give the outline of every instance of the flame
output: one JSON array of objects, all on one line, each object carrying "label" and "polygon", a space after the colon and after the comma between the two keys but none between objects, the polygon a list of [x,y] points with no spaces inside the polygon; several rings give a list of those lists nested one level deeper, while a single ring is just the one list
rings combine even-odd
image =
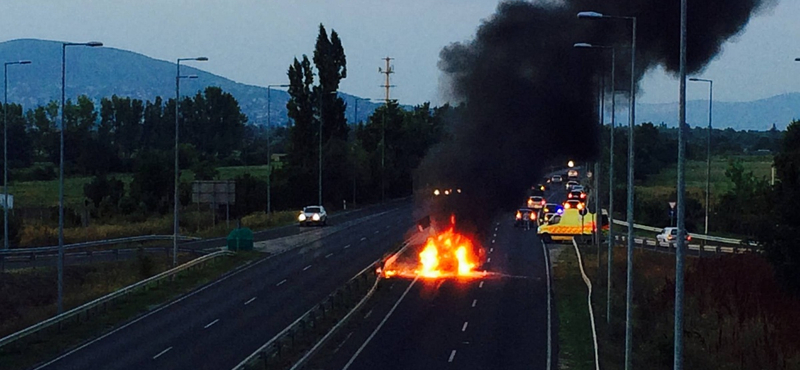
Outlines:
[{"label": "flame", "polygon": [[477,264],[477,258],[474,250],[472,241],[467,237],[454,231],[454,227],[450,227],[449,229],[435,236],[429,237],[423,249],[419,254],[419,267],[417,274],[423,277],[434,278],[445,276],[469,276]]}]

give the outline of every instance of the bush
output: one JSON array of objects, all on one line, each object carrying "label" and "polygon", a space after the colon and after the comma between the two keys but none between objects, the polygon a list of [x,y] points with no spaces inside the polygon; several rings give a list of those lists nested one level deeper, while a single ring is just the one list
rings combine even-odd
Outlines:
[{"label": "bush", "polygon": [[84,195],[89,199],[90,199],[96,208],[101,208],[101,203],[106,203],[105,208],[111,207],[111,212],[115,209],[125,194],[123,182],[113,177],[109,179],[104,176],[106,175],[98,175],[88,184],[84,185]]},{"label": "bush", "polygon": [[[21,217],[16,217],[13,212],[9,212],[9,220],[8,225],[9,235],[9,245],[12,246],[19,244],[21,237],[21,232],[23,228],[23,221]],[[2,225],[4,222],[4,212],[0,211],[0,232],[5,238],[4,232],[6,231]]]}]

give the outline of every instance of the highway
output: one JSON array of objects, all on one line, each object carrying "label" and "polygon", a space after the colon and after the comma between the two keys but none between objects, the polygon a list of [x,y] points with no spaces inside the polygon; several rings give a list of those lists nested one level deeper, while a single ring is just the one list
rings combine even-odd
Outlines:
[{"label": "highway", "polygon": [[[378,216],[365,218],[363,222],[324,237],[299,248],[261,260],[143,316],[105,335],[57,358],[40,365],[35,369],[230,369],[363,268],[403,241],[405,235],[413,225],[410,201],[384,205],[385,209],[372,209]],[[359,214],[349,216],[356,220]]]},{"label": "highway", "polygon": [[[389,279],[381,288],[391,290],[391,294],[362,315],[363,319],[357,330],[339,335],[338,342],[332,343],[308,369],[438,369],[451,367],[461,369],[540,369],[557,369],[556,333],[551,324],[555,322],[554,303],[548,300],[548,275],[543,247],[534,231],[513,227],[513,214],[502,216],[493,226],[491,237],[483,243],[487,249],[487,262],[481,269],[487,269],[486,277],[453,279],[419,279],[415,280]],[[548,323],[548,301],[551,306],[551,318]],[[551,359],[548,363],[548,346]]]}]

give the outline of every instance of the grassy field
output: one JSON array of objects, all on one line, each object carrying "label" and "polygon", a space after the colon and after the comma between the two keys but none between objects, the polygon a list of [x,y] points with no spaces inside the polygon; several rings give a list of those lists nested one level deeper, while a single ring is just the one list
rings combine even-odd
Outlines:
[{"label": "grassy field", "polygon": [[[711,190],[711,199],[712,205],[720,195],[728,191],[733,185],[725,175],[731,160],[741,160],[746,172],[751,170],[757,178],[770,178],[773,156],[718,156],[712,157],[710,178]],[[675,191],[677,179],[677,166],[670,166],[662,169],[659,173],[652,175],[641,185],[637,187],[637,192],[645,196],[660,197],[666,199]],[[694,194],[700,199],[704,199],[706,181],[707,161],[687,161],[685,175],[687,192]]]},{"label": "grassy field", "polygon": [[[590,319],[587,303],[587,288],[581,276],[577,256],[572,245],[565,245],[553,268],[553,274],[555,298],[559,323],[558,328],[559,368],[564,369],[594,369],[593,344]],[[582,252],[585,264],[588,255]]]},{"label": "grassy field", "polygon": [[[16,207],[53,207],[58,206],[58,179],[47,181],[30,181],[16,182],[10,179],[9,184],[10,194],[14,194]],[[65,177],[64,182],[64,194],[65,204],[69,207],[77,207],[82,205],[85,198],[83,190],[84,186],[92,181],[92,176],[85,177]],[[257,178],[266,178],[269,168],[265,165],[259,166],[246,166],[222,167],[218,168],[218,180],[232,180],[241,175],[248,173]],[[132,174],[110,174],[109,177],[114,177],[124,182],[128,188],[133,178]],[[187,170],[182,172],[182,181],[194,181],[194,172]]]},{"label": "grassy field", "polygon": [[[175,280],[133,294],[120,304],[111,305],[105,312],[93,312],[92,316],[79,322],[68,322],[61,330],[53,329],[42,335],[35,335],[0,349],[0,368],[7,370],[28,368],[44,359],[51,358],[63,351],[137,316],[153,309],[177,296],[193,290],[217,278],[236,267],[265,256],[257,252],[241,252],[231,257],[225,257],[210,263],[202,268],[179,274]],[[55,271],[50,269],[16,271],[2,274],[0,281],[0,291],[3,297],[10,297],[0,308],[0,337],[11,333],[40,321],[55,314]],[[68,266],[65,276],[65,308],[70,309],[167,269],[170,263],[167,257],[148,255],[135,260],[82,266]]]}]

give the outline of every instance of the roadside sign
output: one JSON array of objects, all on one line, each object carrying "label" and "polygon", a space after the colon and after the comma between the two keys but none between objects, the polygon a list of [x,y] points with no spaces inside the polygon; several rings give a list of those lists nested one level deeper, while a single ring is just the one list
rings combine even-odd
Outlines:
[{"label": "roadside sign", "polygon": [[676,202],[669,202],[670,208],[673,209],[675,208],[676,204]]},{"label": "roadside sign", "polygon": [[[5,201],[6,197],[5,194],[0,193],[0,209],[4,209],[6,206]],[[13,209],[14,207],[14,196],[10,194],[8,196],[8,209]]]}]

